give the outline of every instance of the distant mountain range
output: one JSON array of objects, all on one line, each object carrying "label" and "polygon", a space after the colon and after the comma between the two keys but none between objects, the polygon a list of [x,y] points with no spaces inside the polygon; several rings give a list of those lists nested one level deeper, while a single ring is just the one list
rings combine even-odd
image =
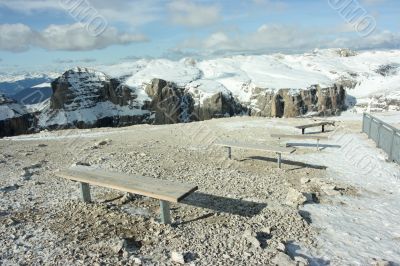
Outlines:
[{"label": "distant mountain range", "polygon": [[51,96],[52,92],[50,82],[60,75],[56,73],[51,72],[49,73],[30,73],[8,74],[0,73],[0,94],[13,99],[23,104],[33,104],[41,102],[47,99]]},{"label": "distant mountain range", "polygon": [[27,125],[30,131],[44,129],[76,127],[119,126],[141,123],[174,123],[208,119],[217,117],[244,114],[259,116],[291,117],[305,115],[337,115],[348,107],[363,111],[400,110],[400,50],[355,52],[344,49],[327,49],[296,55],[287,55],[281,54],[250,56],[235,56],[199,61],[190,58],[174,61],[163,59],[146,59],[105,66],[97,66],[96,70],[78,67],[67,71],[61,75],[53,73],[41,74],[0,75],[0,89],[3,93],[2,110],[8,112],[7,119],[11,119],[13,112],[16,117],[25,116],[9,110],[25,110],[30,116],[30,123],[17,123]]}]

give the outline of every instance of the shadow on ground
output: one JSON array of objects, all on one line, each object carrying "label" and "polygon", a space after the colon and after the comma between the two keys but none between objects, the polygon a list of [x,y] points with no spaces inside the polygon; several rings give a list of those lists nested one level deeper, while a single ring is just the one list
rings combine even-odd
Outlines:
[{"label": "shadow on ground", "polygon": [[307,132],[306,131],[304,135],[311,135],[316,134],[327,133],[335,131],[330,129],[330,130],[325,129],[325,130],[324,132],[320,131],[315,131]]},{"label": "shadow on ground", "polygon": [[[327,169],[327,167],[325,166],[315,165],[301,162],[289,160],[286,160],[282,159],[282,164],[296,166],[299,168],[295,168],[298,169],[305,168],[309,168],[323,170]],[[272,158],[260,156],[251,156],[251,157],[244,159],[241,161],[250,160],[259,160],[271,162],[277,162],[277,160],[276,158]],[[291,169],[291,170],[295,170],[295,169]]]},{"label": "shadow on ground", "polygon": [[266,203],[260,203],[230,198],[208,194],[199,192],[195,192],[180,202],[181,203],[193,206],[212,210],[218,212],[228,213],[241,216],[247,217],[251,217],[260,213],[267,205]]}]

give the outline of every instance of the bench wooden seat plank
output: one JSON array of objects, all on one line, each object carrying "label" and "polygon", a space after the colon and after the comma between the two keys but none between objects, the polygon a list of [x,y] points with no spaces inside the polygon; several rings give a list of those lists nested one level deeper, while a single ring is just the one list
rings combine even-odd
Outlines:
[{"label": "bench wooden seat plank", "polygon": [[267,152],[273,152],[277,154],[278,156],[277,160],[278,166],[280,169],[282,160],[281,158],[282,154],[289,154],[293,153],[297,149],[291,148],[274,146],[276,147],[274,147],[261,144],[237,143],[239,142],[217,142],[219,143],[215,143],[215,145],[220,146],[227,147],[228,151],[228,158],[231,159],[232,147],[238,148],[241,149],[246,149],[262,151]]},{"label": "bench wooden seat plank", "polygon": [[296,128],[301,129],[305,128],[309,128],[321,126],[326,125],[335,125],[335,122],[325,121],[327,122],[320,122],[314,123],[303,125],[296,126]]},{"label": "bench wooden seat plank", "polygon": [[235,142],[219,142],[214,145],[228,147],[232,147],[244,149],[258,150],[261,151],[272,152],[284,154],[289,154],[294,153],[296,149],[287,148],[283,147],[275,146],[270,146],[259,144],[238,143],[237,143]]},{"label": "bench wooden seat plank", "polygon": [[[271,134],[271,137],[275,137],[280,139],[283,138],[287,138],[291,139],[295,138],[298,139],[313,139],[317,140],[317,149],[319,152],[320,140],[323,139],[330,139],[326,136],[308,135],[294,135],[276,134]],[[290,147],[287,142],[286,146],[289,147]]]},{"label": "bench wooden seat plank", "polygon": [[84,202],[91,202],[90,189],[90,185],[95,185],[141,195],[146,196],[160,200],[160,210],[161,222],[165,224],[169,224],[171,223],[169,202],[178,203],[190,194],[198,189],[198,186],[189,185],[171,181],[147,177],[124,174],[123,173],[107,171],[86,166],[77,165],[63,171],[56,173],[57,176],[71,180],[80,182],[81,195]]},{"label": "bench wooden seat plank", "polygon": [[187,185],[176,182],[147,177],[137,176],[114,172],[110,172],[85,166],[75,166],[64,171],[58,172],[57,175],[67,179],[114,189],[150,197],[153,198],[177,203],[199,188],[197,186]]},{"label": "bench wooden seat plank", "polygon": [[310,128],[315,127],[322,126],[322,132],[325,132],[325,127],[326,125],[330,125],[334,126],[335,124],[335,122],[333,121],[323,121],[321,122],[313,123],[309,124],[296,126],[296,128],[300,129],[302,130],[302,134],[305,134],[305,130],[306,128]]},{"label": "bench wooden seat plank", "polygon": [[326,136],[310,135],[294,135],[276,134],[271,134],[271,137],[276,138],[284,138],[301,139],[313,139],[317,140],[328,139],[330,138]]}]

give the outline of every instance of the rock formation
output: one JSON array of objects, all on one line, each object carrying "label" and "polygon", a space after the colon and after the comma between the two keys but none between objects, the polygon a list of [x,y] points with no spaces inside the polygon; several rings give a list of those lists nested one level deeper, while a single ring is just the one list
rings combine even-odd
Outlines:
[{"label": "rock formation", "polygon": [[39,116],[39,126],[43,128],[66,128],[73,127],[84,128],[110,126],[122,126],[147,122],[150,116],[150,112],[142,109],[143,105],[142,100],[144,99],[139,99],[134,89],[122,84],[116,79],[112,79],[103,73],[83,68],[75,68],[64,73],[63,75],[52,82],[52,86],[53,94],[51,98],[49,107]]},{"label": "rock formation", "polygon": [[194,92],[191,87],[181,88],[174,83],[159,79],[153,79],[151,83],[145,87],[145,91],[152,99],[149,108],[156,113],[154,122],[157,124],[167,124],[185,122],[208,120],[209,119],[236,115],[241,113],[246,109],[237,101],[234,98],[230,92],[220,91],[213,93],[201,100],[198,100],[199,95]]},{"label": "rock formation", "polygon": [[346,108],[345,103],[346,94],[344,88],[341,86],[336,85],[329,88],[322,88],[316,85],[304,90],[281,89],[276,91],[265,89],[257,88],[254,92],[252,99],[255,103],[251,109],[250,114],[255,116],[278,117],[295,117],[311,113],[318,115],[325,116],[336,115]]}]

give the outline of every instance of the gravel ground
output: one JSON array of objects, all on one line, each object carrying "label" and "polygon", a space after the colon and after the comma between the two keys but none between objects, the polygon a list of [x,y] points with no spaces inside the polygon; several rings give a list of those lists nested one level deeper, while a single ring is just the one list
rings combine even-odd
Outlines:
[{"label": "gravel ground", "polygon": [[[299,134],[293,126],[313,121],[308,120],[239,117],[194,123],[159,126],[141,125],[124,128],[110,128],[45,132],[36,135],[0,140],[0,265],[125,265],[175,265],[181,263],[192,265],[308,265],[307,257],[290,257],[290,251],[297,246],[304,248],[317,248],[315,238],[318,233],[310,224],[307,214],[298,210],[301,204],[324,204],[329,201],[329,196],[340,194],[357,195],[356,190],[343,184],[333,184],[325,178],[326,170],[323,166],[311,165],[285,160],[282,169],[277,169],[275,155],[255,151],[233,149],[233,160],[227,160],[225,149],[211,144],[219,139],[223,140],[280,145],[284,143],[270,137],[271,133]],[[56,177],[56,172],[75,163],[85,163],[99,168],[170,180],[175,180],[200,186],[199,190],[179,204],[172,204],[172,225],[159,225],[159,201],[138,195],[134,200],[126,202],[121,192],[92,186],[93,203],[87,204],[80,202],[77,183]],[[350,130],[359,130],[360,124],[338,121]],[[297,149],[296,154],[317,152],[314,147],[304,147]]]}]

